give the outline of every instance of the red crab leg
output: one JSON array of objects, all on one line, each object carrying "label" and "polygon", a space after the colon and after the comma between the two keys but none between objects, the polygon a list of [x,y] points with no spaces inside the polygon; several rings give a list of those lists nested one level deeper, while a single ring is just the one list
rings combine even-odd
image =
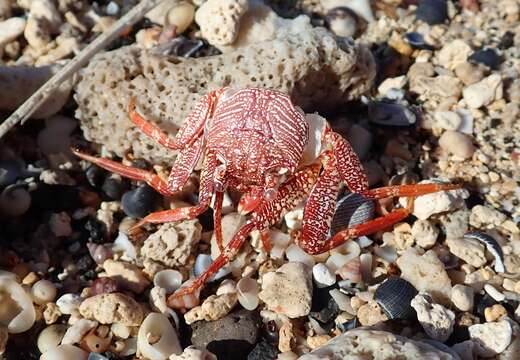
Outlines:
[{"label": "red crab leg", "polygon": [[214,232],[217,244],[221,253],[224,251],[222,231],[221,223],[222,215],[222,208],[224,193],[222,192],[216,192],[215,197],[213,217],[214,227]]},{"label": "red crab leg", "polygon": [[135,108],[135,97],[131,98],[128,109],[130,118],[135,125],[139,127],[142,132],[164,146],[171,149],[181,149],[192,144],[196,139],[204,130],[204,126],[206,122],[212,115],[218,98],[226,89],[222,88],[213,91],[205,95],[196,103],[178,131],[175,138],[171,138],[158,127],[148,121],[138,114]]},{"label": "red crab leg", "polygon": [[177,192],[181,191],[198,162],[203,151],[204,137],[199,135],[195,140],[192,145],[185,148],[179,152],[171,169],[168,181],[168,185],[173,192]]},{"label": "red crab leg", "polygon": [[210,203],[213,191],[213,175],[216,168],[217,162],[215,155],[211,153],[208,153],[205,158],[203,169],[201,173],[201,182],[199,192],[199,204],[194,206],[173,209],[155,212],[148,215],[131,228],[129,230],[130,233],[134,232],[140,227],[147,223],[161,223],[186,220],[195,218],[205,211],[208,207]]},{"label": "red crab leg", "polygon": [[252,213],[252,219],[247,222],[235,235],[231,241],[227,244],[224,250],[204,273],[197,278],[190,286],[181,288],[168,298],[168,305],[174,307],[183,296],[193,293],[201,287],[207,279],[228,263],[238,252],[250,233],[255,229],[262,231],[277,223],[285,212],[293,208],[307,195],[315,181],[321,168],[321,164],[315,163],[301,170],[283,184],[278,190],[276,198],[270,202],[264,201],[259,207],[258,211]]},{"label": "red crab leg", "polygon": [[174,192],[169,187],[158,175],[148,171],[127,166],[109,159],[95,157],[82,152],[76,149],[71,149],[74,154],[82,159],[86,160],[100,167],[112,172],[123,176],[132,179],[145,182],[164,196],[171,196]]},{"label": "red crab leg", "polygon": [[400,185],[384,187],[368,190],[361,192],[363,196],[373,199],[378,199],[392,197],[414,197],[440,191],[445,191],[457,189],[463,186],[460,184],[434,184],[420,184]]}]

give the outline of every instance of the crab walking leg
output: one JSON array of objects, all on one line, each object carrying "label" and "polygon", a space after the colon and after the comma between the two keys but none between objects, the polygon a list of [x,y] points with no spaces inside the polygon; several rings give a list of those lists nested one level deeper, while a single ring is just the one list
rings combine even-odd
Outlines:
[{"label": "crab walking leg", "polygon": [[221,225],[222,217],[222,209],[224,193],[222,192],[216,192],[215,197],[215,201],[213,207],[214,211],[213,213],[214,231],[216,242],[221,253],[224,251],[223,240],[222,229]]},{"label": "crab walking leg", "polygon": [[191,146],[185,148],[178,154],[170,172],[168,179],[168,185],[173,192],[180,192],[188,180],[188,179],[198,162],[203,151],[204,140],[203,136],[198,136]]},{"label": "crab walking leg", "polygon": [[363,191],[360,193],[365,197],[373,199],[379,199],[391,197],[415,197],[426,194],[441,191],[445,191],[457,189],[461,188],[463,184],[437,184],[434,183],[430,184],[420,184],[400,185],[384,187]]},{"label": "crab walking leg", "polygon": [[213,177],[217,164],[216,156],[212,153],[208,153],[205,158],[203,169],[201,175],[201,182],[199,192],[199,204],[194,206],[173,209],[155,212],[148,215],[131,228],[129,230],[130,233],[134,232],[140,227],[147,223],[161,223],[186,220],[195,218],[202,213],[209,207],[214,188],[213,181]]},{"label": "crab walking leg", "polygon": [[156,141],[163,146],[174,150],[183,148],[190,145],[195,141],[196,137],[202,133],[206,122],[212,115],[218,98],[227,88],[222,88],[211,92],[202,97],[195,105],[193,109],[184,121],[175,138],[170,137],[166,134],[158,127],[142,117],[136,110],[136,102],[135,97],[132,97],[129,103],[128,110],[131,121],[145,134]]},{"label": "crab walking leg", "polygon": [[247,222],[235,235],[231,241],[227,244],[223,251],[204,273],[197,278],[190,286],[183,287],[178,290],[168,298],[168,305],[175,308],[181,306],[184,296],[192,293],[198,290],[205,282],[210,277],[234,258],[249,235],[253,230],[257,229],[262,232],[266,230],[271,226],[277,223],[285,212],[293,208],[308,194],[315,182],[321,168],[321,164],[315,163],[299,171],[292,177],[280,186],[276,197],[272,202],[265,201],[260,205],[256,212],[252,212],[252,219]]},{"label": "crab walking leg", "polygon": [[162,180],[158,175],[148,171],[124,165],[109,159],[95,157],[82,152],[76,149],[71,149],[75,155],[100,167],[120,175],[131,179],[145,182],[164,196],[170,196],[175,192],[170,189],[167,183]]}]

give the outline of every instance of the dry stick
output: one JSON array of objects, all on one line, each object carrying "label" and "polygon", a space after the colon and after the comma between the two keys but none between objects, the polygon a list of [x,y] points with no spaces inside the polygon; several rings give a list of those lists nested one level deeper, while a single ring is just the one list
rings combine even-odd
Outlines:
[{"label": "dry stick", "polygon": [[122,33],[126,29],[131,26],[144,17],[144,15],[163,0],[143,0],[121,18],[108,30],[100,35],[91,43],[87,46],[73,59],[68,63],[42,86],[0,125],[0,139],[13,127],[19,122],[24,123],[53,93],[60,85],[88,62],[90,58],[105,47]]}]

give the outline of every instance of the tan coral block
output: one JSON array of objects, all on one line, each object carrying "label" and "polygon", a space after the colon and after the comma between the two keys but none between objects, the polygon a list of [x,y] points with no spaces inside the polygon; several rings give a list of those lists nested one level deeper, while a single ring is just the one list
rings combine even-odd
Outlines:
[{"label": "tan coral block", "polygon": [[133,299],[121,293],[104,293],[85,299],[80,306],[79,311],[82,316],[88,319],[93,319],[102,324],[107,324],[120,323],[127,326],[139,326],[143,320],[144,315],[142,307]]}]

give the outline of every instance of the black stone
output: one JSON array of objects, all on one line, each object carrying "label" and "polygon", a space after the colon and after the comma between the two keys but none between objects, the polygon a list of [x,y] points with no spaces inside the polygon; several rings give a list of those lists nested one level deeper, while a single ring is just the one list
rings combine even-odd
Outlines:
[{"label": "black stone", "polygon": [[504,50],[509,48],[513,46],[514,44],[514,33],[510,32],[511,31],[506,31],[502,37],[500,41],[497,46],[498,48],[499,49]]},{"label": "black stone", "polygon": [[85,229],[88,233],[88,240],[97,244],[100,244],[106,242],[104,241],[105,225],[97,219],[91,218],[85,223],[84,227]]},{"label": "black stone", "polygon": [[416,11],[416,19],[421,20],[429,24],[429,25],[442,24],[446,21],[448,17],[448,13],[447,4],[445,0],[421,0],[418,5]]},{"label": "black stone", "polygon": [[87,180],[90,185],[96,188],[97,188],[102,185],[103,181],[107,174],[107,171],[95,165],[91,165],[86,169],[85,174]]},{"label": "black stone", "polygon": [[135,218],[140,218],[144,217],[150,213],[154,211],[158,204],[160,199],[160,195],[154,191],[150,186],[145,185],[136,188],[136,189],[126,192],[122,197],[121,203],[124,211],[126,215]]},{"label": "black stone", "polygon": [[12,184],[19,178],[23,177],[24,171],[24,164],[21,160],[15,159],[10,159],[6,160],[0,160],[0,187],[5,186]]},{"label": "black stone", "polygon": [[111,177],[107,177],[103,183],[102,188],[104,194],[108,197],[113,200],[119,200],[121,197],[123,193],[124,189],[122,182],[119,180]]},{"label": "black stone", "polygon": [[310,313],[309,316],[313,317],[316,320],[322,323],[327,323],[330,321],[334,320],[339,313],[340,311],[339,307],[334,299],[330,298],[327,305],[319,311]]},{"label": "black stone", "polygon": [[229,314],[223,318],[215,321],[199,321],[191,324],[192,332],[191,340],[193,345],[204,348],[205,347],[211,352],[215,354],[219,360],[226,359],[244,359],[249,354],[256,344],[258,339],[260,326],[260,319],[256,313],[242,309]]},{"label": "black stone", "polygon": [[85,254],[77,260],[77,264],[76,265],[78,269],[81,273],[84,273],[92,268],[95,264],[93,260],[89,254]]},{"label": "black stone", "polygon": [[65,211],[73,211],[82,206],[79,189],[73,186],[57,185],[51,185],[40,183],[39,182],[38,187],[35,191],[31,192],[32,208],[35,212],[48,211],[56,212]]},{"label": "black stone", "polygon": [[279,352],[278,349],[274,346],[265,341],[260,341],[255,347],[247,356],[247,360],[276,360]]},{"label": "black stone", "polygon": [[474,307],[475,315],[479,316],[481,319],[485,319],[485,309],[494,305],[498,303],[495,299],[493,299],[490,295],[486,293],[483,295],[477,293],[476,295],[475,293],[475,300],[476,306]]},{"label": "black stone", "polygon": [[475,52],[470,56],[468,58],[468,62],[476,64],[482,64],[488,67],[493,70],[497,70],[502,62],[501,56],[496,53],[493,49],[486,49],[484,50],[479,50]]}]

